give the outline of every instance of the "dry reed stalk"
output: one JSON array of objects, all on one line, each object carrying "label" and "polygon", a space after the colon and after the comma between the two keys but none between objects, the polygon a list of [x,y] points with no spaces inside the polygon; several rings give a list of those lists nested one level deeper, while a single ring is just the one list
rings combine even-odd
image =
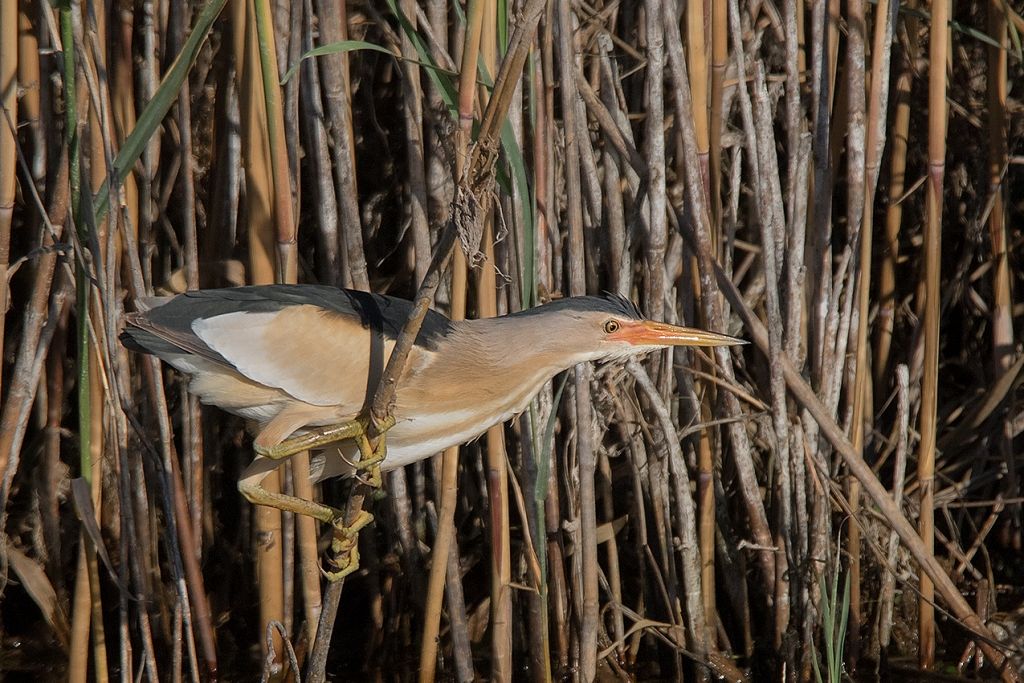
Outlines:
[{"label": "dry reed stalk", "polygon": [[[707,649],[714,651],[718,649],[718,641],[716,623],[720,618],[716,599],[716,584],[715,538],[717,529],[715,508],[716,504],[714,484],[716,454],[711,442],[710,430],[701,430],[697,447],[697,473],[696,505],[698,517],[698,533],[699,555],[701,563],[701,583],[706,629]],[[699,416],[702,422],[709,421],[711,414],[710,400],[701,401]]]},{"label": "dry reed stalk", "polygon": [[[254,285],[275,282],[274,233],[275,220],[278,216],[272,155],[268,138],[268,116],[260,67],[261,62],[257,34],[255,7],[240,0],[234,0],[232,4],[233,46],[239,90],[246,189],[246,210],[249,221],[248,233],[250,280]],[[284,621],[283,559],[281,545],[282,524],[280,510],[266,506],[257,506],[254,511],[254,530],[256,542],[256,565],[260,597],[260,617],[257,637],[262,644],[268,623]],[[264,480],[264,488],[270,492],[279,492],[281,488],[279,472],[275,471]],[[282,652],[282,643],[275,629],[272,636],[273,650],[278,653]]]},{"label": "dry reed stalk", "polygon": [[262,92],[266,119],[266,134],[269,153],[274,228],[276,235],[276,282],[296,284],[298,271],[297,240],[289,167],[283,107],[279,83],[282,74],[278,64],[276,42],[269,0],[257,0],[254,4],[255,36],[257,42],[262,86],[256,89]]},{"label": "dry reed stalk", "polygon": [[[659,320],[663,318],[667,288],[665,280],[665,254],[668,239],[667,228],[666,163],[664,82],[666,57],[663,12],[675,30],[670,32],[670,54],[681,52],[681,41],[676,24],[674,5],[664,6],[662,0],[651,0],[644,5],[646,49],[645,97],[647,109],[645,117],[645,155],[648,166],[648,220],[645,247],[646,264],[645,297],[649,317]],[[698,154],[707,152],[706,115],[702,148],[698,136]],[[583,294],[582,290],[572,294]]]},{"label": "dry reed stalk", "polygon": [[[431,79],[427,79],[426,91],[428,100],[426,125],[427,131],[427,184],[430,202],[428,216],[442,215],[450,205],[453,193],[454,181],[451,171],[452,160],[449,153],[445,148],[438,113],[447,109],[443,94]],[[448,6],[447,0],[426,0],[426,21],[419,21],[425,32],[429,31],[435,52],[447,55],[449,51]]]},{"label": "dry reed stalk", "polygon": [[[184,508],[179,510],[179,534],[183,533],[192,541],[187,543],[182,539],[182,548],[197,554],[201,553],[204,468],[202,434],[202,418],[198,398],[186,393],[182,386],[181,418],[184,434],[182,438],[185,474],[194,503],[188,508],[184,495],[185,486],[181,485],[181,498]],[[176,110],[179,135],[179,155],[185,162],[179,164],[177,188],[181,197],[178,215],[184,235],[184,268],[186,289],[199,289],[199,264],[193,160],[192,117],[191,99],[187,87],[184,95],[177,98]],[[186,28],[190,23],[190,11],[180,3],[169,16],[169,49],[175,54],[179,53],[185,40]],[[128,223],[136,226],[138,218],[138,206],[130,207],[139,200],[133,173],[126,178],[124,195],[129,204]],[[133,124],[123,130],[131,132],[135,120],[133,106],[130,99],[118,106],[115,100],[115,111],[122,110],[121,117]],[[124,78],[131,79],[132,70],[131,55],[129,50],[118,62]],[[207,648],[207,661],[213,661],[212,636]],[[132,90],[123,87],[120,91],[130,98]],[[200,590],[196,593],[201,596],[200,601],[205,601],[205,592]],[[202,580],[197,570],[192,580]],[[202,612],[206,618],[199,621],[208,620],[208,608]],[[185,561],[186,567],[191,567],[191,562]],[[131,31],[130,23],[124,30]]]},{"label": "dry reed stalk", "polygon": [[[289,144],[286,138],[284,109],[279,84],[282,71],[278,64],[275,32],[270,17],[271,10],[268,0],[257,0],[255,8],[262,75],[262,88],[265,105],[270,120],[268,130],[273,188],[274,224],[276,235],[277,256],[275,281],[290,284],[298,283],[297,229],[292,198],[293,179],[288,166]],[[298,538],[300,561],[299,569],[307,631],[310,644],[315,640],[315,626],[318,622],[321,602],[316,519],[303,515],[292,515]],[[294,454],[287,465],[292,468],[294,495],[305,500],[315,500],[315,494],[310,477],[310,457],[308,451]],[[285,624],[294,612],[291,600],[286,600],[284,606]],[[292,572],[285,572],[285,580],[290,583]],[[293,140],[291,146],[298,146],[298,140]],[[287,553],[282,559],[286,560],[291,557]]]},{"label": "dry reed stalk", "polygon": [[[729,423],[727,429],[751,532],[758,547],[757,560],[761,567],[763,583],[766,590],[773,591],[775,587],[775,560],[772,554],[773,541],[754,471],[751,444],[745,430],[736,419],[741,414],[738,400],[733,393],[726,391],[719,394],[723,415]],[[685,164],[687,195],[692,207],[696,236],[694,250],[698,256],[701,306],[710,329],[724,329],[726,312],[720,299],[712,268],[714,261],[707,208],[700,193],[694,191],[701,186],[695,161],[696,145],[692,126],[685,116],[679,119],[684,152],[691,161]],[[678,109],[685,111],[690,108],[689,84],[683,63],[672,70]],[[715,359],[725,381],[735,384],[732,358],[727,348],[719,347],[715,352]],[[742,53],[738,5],[737,0],[729,0],[730,23],[735,49]]]},{"label": "dry reed stalk", "polygon": [[[711,192],[709,151],[710,143],[710,132],[709,67],[708,63],[710,46],[705,41],[710,17],[705,16],[706,11],[705,2],[686,2],[685,7],[686,47],[686,57],[688,61],[688,70],[691,76],[691,95],[693,102],[693,118],[698,148],[698,158],[701,164],[704,188],[709,206],[714,207]],[[718,243],[717,230],[713,230],[716,224],[712,221],[714,241]]]},{"label": "dry reed stalk", "polygon": [[715,233],[720,235],[723,227],[722,204],[722,134],[724,116],[724,84],[728,61],[728,7],[727,0],[711,0],[711,53],[709,117],[709,191],[711,202],[712,222],[715,227]]},{"label": "dry reed stalk", "polygon": [[[425,620],[420,653],[419,680],[424,682],[434,680],[437,661],[437,645],[443,593],[446,584],[461,582],[459,574],[446,575],[455,537],[454,517],[457,500],[458,461],[459,447],[451,447],[442,454],[441,476],[439,492],[438,532],[433,546],[427,596],[424,612]],[[459,127],[455,142],[454,169],[457,183],[465,174],[477,88],[476,84],[477,64],[480,55],[484,16],[484,3],[474,0],[469,6],[467,14],[469,25],[462,51],[457,110]],[[454,320],[464,319],[466,314],[467,266],[464,253],[457,249],[453,257],[449,316]]]},{"label": "dry reed stalk", "polygon": [[[18,89],[18,60],[20,43],[18,39],[19,23],[18,2],[6,2],[0,9],[0,105],[6,118],[0,122],[0,310],[7,311],[10,252],[10,242],[14,208],[17,167],[15,162],[16,152],[15,128],[7,123],[18,121],[17,93]],[[4,339],[4,315],[0,315],[0,340]],[[2,381],[2,368],[0,368],[0,381]]]},{"label": "dry reed stalk", "polygon": [[[497,681],[511,681],[513,676],[512,651],[513,634],[511,570],[511,542],[509,524],[509,479],[503,424],[491,426],[486,435],[487,455],[486,469],[491,543],[490,561],[491,567],[490,585],[491,605],[491,679]],[[494,253],[495,217],[493,207],[483,219],[483,228],[480,247],[484,257],[478,266],[476,292],[478,317],[494,317],[498,314],[495,274],[497,267]],[[480,42],[480,63],[489,76],[496,72],[498,56],[497,32],[499,27],[496,3],[485,3]],[[479,96],[481,108],[486,107],[489,97],[483,89]]]},{"label": "dry reed stalk", "polygon": [[[813,117],[813,178],[808,190],[811,194],[811,223],[807,279],[810,287],[808,313],[808,345],[811,376],[816,387],[821,391],[825,346],[825,320],[832,294],[831,205],[832,176],[829,149],[833,80],[829,78],[829,51],[833,42],[827,9],[833,2],[816,2],[812,8],[811,65],[811,82]],[[813,430],[817,428],[812,423],[809,441],[813,444],[816,440]]]},{"label": "dry reed stalk", "polygon": [[[988,46],[988,70],[986,76],[988,115],[988,177],[991,202],[988,223],[993,265],[992,272],[992,297],[991,318],[993,358],[992,363],[992,378],[998,383],[1009,370],[1015,353],[1015,344],[1013,318],[1013,297],[1008,256],[1008,238],[1006,214],[1006,190],[1003,179],[1008,165],[1007,136],[1007,54],[1009,47],[1007,20],[1008,5],[994,1],[987,4],[988,35],[998,42],[999,46]],[[1008,471],[1006,495],[1010,498],[1019,498],[1020,489],[1018,470],[1013,452],[1011,429],[1005,424],[1000,441],[1000,448]],[[1020,506],[1014,506],[1014,516],[1020,519]]]},{"label": "dry reed stalk", "polygon": [[[321,282],[337,286],[344,286],[348,272],[347,251],[340,248],[338,200],[335,191],[328,140],[328,135],[321,91],[319,60],[306,59],[302,67],[302,86],[299,90],[306,144],[306,153],[310,162],[317,203],[319,269],[318,274]],[[313,49],[313,11],[312,0],[304,0],[302,43],[302,53]]]},{"label": "dry reed stalk", "polygon": [[[675,508],[672,515],[675,522],[675,531],[679,536],[681,542],[683,590],[683,599],[688,617],[687,644],[697,662],[702,663],[710,661],[708,644],[710,640],[702,596],[701,567],[696,526],[695,504],[691,492],[686,464],[669,411],[651,379],[639,364],[634,361],[627,366],[629,371],[643,391],[657,417],[659,426],[663,433],[662,445],[669,451],[667,459],[674,485]],[[697,667],[697,678],[706,678],[706,672],[703,667]]]},{"label": "dry reed stalk", "polygon": [[[858,293],[859,314],[852,322],[858,339],[853,352],[857,360],[852,401],[853,419],[851,440],[855,448],[864,452],[864,404],[866,389],[866,340],[871,252],[870,220],[864,217],[870,211],[865,184],[866,55],[866,27],[865,4],[862,0],[851,0],[846,3],[848,31],[846,45],[846,130],[847,230],[851,245],[860,244],[859,260],[856,264],[854,278],[861,286]],[[846,657],[854,671],[860,656],[860,634],[862,621],[861,582],[861,528],[859,524],[848,524],[847,529],[847,561],[849,581],[849,624]],[[849,477],[847,484],[847,499],[852,515],[857,515],[860,505],[860,486],[856,477]]]},{"label": "dry reed stalk", "polygon": [[[335,193],[339,203],[343,258],[348,268],[342,281],[347,285],[366,292],[370,289],[364,250],[355,171],[355,155],[348,56],[345,52],[323,56],[318,61],[333,145],[332,154],[335,183]],[[334,0],[316,0],[321,45],[347,40],[348,32],[345,4]]]},{"label": "dry reed stalk", "polygon": [[[126,10],[116,14],[116,38],[111,70],[111,115],[116,146],[120,149],[128,135],[136,126],[137,120],[135,108],[134,63],[132,51],[134,36],[134,24],[135,16],[133,12]],[[137,229],[140,213],[138,184],[135,173],[128,173],[123,184],[122,207],[123,216],[119,218],[121,229]],[[187,152],[191,154],[191,134],[189,131],[187,141]],[[179,98],[179,102],[187,102],[189,98]],[[190,118],[185,118],[189,128],[191,127]]]},{"label": "dry reed stalk", "polygon": [[611,39],[601,34],[598,38],[600,77],[600,100],[591,100],[589,87],[583,79],[578,79],[580,92],[610,145],[605,147],[605,199],[607,203],[607,217],[609,237],[609,258],[612,269],[613,290],[626,297],[632,296],[632,260],[631,255],[632,229],[627,220],[623,189],[623,180],[629,196],[633,194],[639,187],[639,174],[644,172],[645,164],[633,141],[626,114],[620,101],[614,66],[609,56],[612,49]]},{"label": "dry reed stalk", "polygon": [[[1006,665],[1007,657],[994,643],[990,630],[971,608],[925,542],[904,515],[831,415],[831,409],[824,404],[788,357],[782,356],[782,367],[789,391],[817,423],[821,433],[831,444],[849,470],[859,479],[864,490],[878,508],[890,529],[894,530],[913,557],[922,567],[954,615],[965,627],[982,635],[979,643],[994,667],[999,670],[1004,681],[1017,681],[1019,675]],[[734,285],[719,265],[715,264],[715,276],[723,294],[743,320],[753,342],[766,355],[770,348],[768,333],[762,322],[755,316]]]},{"label": "dry reed stalk", "polygon": [[[420,68],[414,61],[419,57],[408,33],[403,31],[401,39],[401,53],[403,57],[403,110],[405,118],[407,152],[406,156],[409,185],[409,208],[414,249],[415,282],[421,282],[425,274],[430,258],[430,238],[428,222],[428,199],[425,160],[426,149],[423,134],[424,117],[423,106],[423,91],[420,81]],[[413,0],[402,0],[402,10],[414,31],[417,27],[416,4]]]},{"label": "dry reed stalk", "polygon": [[40,53],[40,44],[38,26],[40,18],[39,8],[35,0],[25,0],[18,5],[18,87],[21,91],[18,116],[11,116],[11,121],[17,121],[20,117],[21,124],[28,132],[31,155],[29,164],[31,180],[41,189],[44,184],[51,160],[47,159],[48,147],[45,134],[45,119],[50,117],[49,113],[44,117],[43,111],[44,89],[41,80]]},{"label": "dry reed stalk", "polygon": [[[593,442],[590,385],[591,369],[584,364],[574,369],[576,450],[579,473],[579,527],[575,534],[577,552],[572,559],[583,593],[577,597],[580,610],[578,650],[576,654],[582,680],[591,681],[596,677],[599,610],[595,473],[596,469],[596,456]],[[586,292],[585,275],[581,173],[577,118],[578,114],[575,76],[577,71],[573,16],[567,3],[559,3],[556,12],[558,68],[561,80],[561,99],[565,140],[565,162],[566,222],[568,226],[568,248],[567,252],[569,295],[580,295]]]},{"label": "dry reed stalk", "polygon": [[[628,253],[629,240],[624,207],[621,175],[619,165],[626,166],[628,153],[624,151],[625,143],[608,109],[621,111],[614,86],[607,82],[607,56],[611,41],[606,35],[598,36],[601,57],[593,66],[600,71],[600,101],[591,90],[589,83],[578,73],[577,84],[590,112],[607,120],[601,127],[607,139],[618,139],[621,145],[605,145],[602,151],[601,165],[604,169],[603,188],[608,239],[608,254],[612,285],[611,290],[630,298],[632,290]],[[621,661],[626,654],[625,623],[623,613],[623,576],[620,558],[622,550],[614,533],[605,544],[605,557],[611,602],[611,639],[616,645],[616,657]],[[606,520],[615,520],[615,491],[609,454],[602,448],[599,454],[598,465],[602,514]],[[543,662],[536,678],[551,676],[547,653],[549,648],[545,644],[535,657]],[[546,632],[546,621],[538,627]],[[547,597],[542,591],[541,600]],[[533,527],[538,533],[541,529]]]},{"label": "dry reed stalk", "polygon": [[[101,513],[103,501],[102,482],[104,475],[103,453],[105,436],[104,431],[104,393],[99,367],[99,349],[92,345],[90,352],[92,359],[88,366],[91,410],[90,414],[89,445],[91,470],[88,474],[81,472],[90,485],[93,511],[98,525],[102,523]],[[83,534],[81,541],[85,549],[84,559],[88,581],[89,610],[91,619],[90,630],[92,644],[93,676],[96,681],[101,683],[108,680],[109,672],[107,649],[107,631],[104,621],[104,606],[102,597],[96,544]]]},{"label": "dry reed stalk", "polygon": [[88,680],[87,675],[88,670],[89,608],[89,579],[86,564],[86,548],[84,533],[79,536],[78,543],[79,549],[72,595],[72,615],[68,666],[67,675],[69,683],[84,683]]},{"label": "dry reed stalk", "polygon": [[[875,324],[874,383],[876,387],[884,387],[889,365],[895,321],[897,288],[896,271],[899,254],[899,241],[903,210],[903,199],[907,159],[913,74],[911,63],[914,54],[901,51],[897,76],[894,88],[894,114],[890,138],[891,142],[890,163],[884,238],[879,268],[878,301],[878,311]],[[908,32],[911,42],[915,40],[913,27],[917,24],[908,20]]]},{"label": "dry reed stalk", "polygon": [[781,650],[783,636],[789,624],[792,599],[789,582],[777,578],[785,575],[789,559],[795,560],[794,552],[792,510],[794,498],[790,473],[789,421],[784,380],[780,361],[784,348],[784,326],[780,293],[785,247],[785,216],[782,208],[784,204],[774,145],[764,143],[772,138],[772,122],[766,82],[762,63],[755,64],[753,100],[758,142],[751,152],[757,155],[760,173],[759,212],[766,300],[766,312],[771,350],[769,361],[772,413],[778,481],[777,498],[779,520],[778,537],[782,545],[776,550],[777,580],[775,588],[775,646]]},{"label": "dry reed stalk", "polygon": [[[871,433],[873,412],[871,408],[872,378],[868,363],[869,355],[868,340],[873,234],[873,210],[882,153],[885,142],[885,122],[887,118],[891,46],[895,23],[897,6],[888,0],[880,0],[876,16],[872,50],[872,63],[865,135],[858,163],[863,163],[863,168],[855,168],[851,153],[849,158],[848,175],[862,171],[862,179],[858,191],[861,201],[859,237],[860,243],[857,303],[858,307],[855,350],[856,364],[852,405],[851,438],[855,448],[863,452],[865,448],[865,434]],[[849,658],[855,665],[860,653],[861,590],[860,524],[851,524],[849,530],[851,560],[850,644]],[[866,24],[857,49],[856,61],[851,39],[850,57],[861,71],[858,78],[851,77],[851,94],[864,86],[864,44]],[[859,507],[860,482],[851,478],[848,497],[851,508],[855,513]],[[863,117],[864,103],[858,95],[856,100],[851,97],[851,137],[856,120],[855,107]],[[864,21],[864,5],[856,5],[862,25]],[[848,200],[852,202],[859,198],[851,194]],[[848,220],[853,220],[852,210]]]},{"label": "dry reed stalk", "polygon": [[[892,496],[895,504],[902,508],[907,458],[909,447],[909,420],[910,416],[909,393],[909,372],[906,365],[900,364],[896,369],[897,404],[896,415],[896,425],[897,443],[893,479]],[[882,575],[879,597],[877,641],[872,655],[877,659],[889,646],[893,622],[893,613],[897,572],[897,555],[899,547],[899,539],[895,531],[891,529],[888,544],[886,562]]]},{"label": "dry reed stalk", "polygon": [[[924,292],[922,327],[924,340],[924,364],[921,384],[920,435],[917,476],[920,489],[919,493],[920,509],[918,524],[920,535],[929,556],[934,554],[934,477],[937,428],[939,332],[941,295],[940,282],[943,191],[945,166],[947,119],[946,98],[946,71],[950,37],[948,25],[951,4],[946,0],[932,3],[929,58],[928,135],[928,176],[924,238],[924,266],[921,276]],[[934,667],[935,657],[934,583],[922,566],[919,577],[919,665],[926,670]]]},{"label": "dry reed stalk", "polygon": [[[546,538],[547,566],[541,568],[548,573],[539,595],[531,603],[531,624],[538,624],[538,633],[531,633],[531,651],[538,677],[551,678],[553,671],[565,671],[569,662],[566,611],[564,560],[558,529],[559,493],[556,481],[555,448],[539,442],[542,448],[536,455],[536,482],[531,484],[535,490],[533,501],[539,522],[535,525],[538,548]],[[556,249],[549,239],[549,229],[557,224],[555,213],[556,195],[554,189],[555,164],[554,159],[556,143],[552,122],[554,117],[553,74],[553,6],[548,6],[542,33],[535,42],[534,92],[536,96],[534,134],[534,189],[536,206],[535,251],[536,294],[551,292],[555,287],[553,271],[559,267]],[[538,433],[539,426],[552,419],[557,406],[545,406],[549,410],[540,411],[534,433]],[[524,463],[524,470],[530,471],[529,463]],[[550,642],[553,630],[554,645]]]},{"label": "dry reed stalk", "polygon": [[797,24],[802,22],[802,7],[798,10],[798,0],[783,0],[783,13],[785,28],[785,119],[787,138],[787,176],[785,186],[790,229],[795,228],[797,224],[795,217],[796,212],[795,203],[804,199],[806,195],[797,184],[798,165],[797,160],[800,148],[799,141],[806,124],[801,112],[800,89],[800,77],[801,73],[799,41],[800,35]]},{"label": "dry reed stalk", "polygon": [[537,97],[534,143],[534,191],[537,210],[536,239],[536,275],[539,292],[550,292],[557,289],[555,282],[561,282],[560,278],[555,279],[554,270],[558,262],[556,246],[559,242],[551,238],[551,228],[557,224],[555,213],[553,120],[554,116],[553,51],[553,6],[547,12],[542,36],[538,38],[534,51],[539,56],[535,59],[534,80]]}]

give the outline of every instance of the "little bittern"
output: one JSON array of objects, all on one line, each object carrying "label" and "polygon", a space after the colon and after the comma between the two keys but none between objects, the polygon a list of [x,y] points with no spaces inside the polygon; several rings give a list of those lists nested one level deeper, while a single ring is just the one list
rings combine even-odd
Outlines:
[{"label": "little bittern", "polygon": [[[381,460],[368,444],[365,417],[381,374],[412,307],[411,302],[387,296],[314,285],[272,285],[193,291],[170,298],[141,300],[142,311],[127,316],[122,341],[128,348],[156,355],[191,378],[190,390],[204,402],[256,422],[255,459],[242,475],[238,488],[252,502],[315,517],[350,535],[341,524],[342,512],[317,503],[266,491],[260,483],[286,457],[307,448],[313,451],[312,479],[346,475]],[[743,343],[734,337],[646,320],[634,304],[622,297],[611,294],[560,299],[542,306],[498,318],[453,321],[432,310],[427,314],[398,385],[382,470],[397,468],[465,442],[524,410],[546,380],[581,362],[627,358],[668,346],[716,346]]]}]

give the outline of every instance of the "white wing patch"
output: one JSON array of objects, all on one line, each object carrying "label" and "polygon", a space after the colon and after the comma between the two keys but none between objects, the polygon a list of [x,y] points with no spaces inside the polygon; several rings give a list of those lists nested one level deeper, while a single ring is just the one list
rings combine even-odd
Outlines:
[{"label": "white wing patch", "polygon": [[[365,397],[367,379],[370,335],[356,322],[311,305],[300,305],[273,312],[237,312],[196,320],[192,325],[193,332],[206,344],[225,358],[245,377],[270,387],[278,388],[304,402],[320,406],[337,406],[353,414],[361,410]],[[390,354],[390,342],[386,351]]]}]

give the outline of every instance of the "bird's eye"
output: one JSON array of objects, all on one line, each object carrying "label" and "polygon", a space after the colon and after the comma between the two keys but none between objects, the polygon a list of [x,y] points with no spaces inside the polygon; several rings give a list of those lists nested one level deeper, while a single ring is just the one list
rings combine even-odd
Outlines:
[{"label": "bird's eye", "polygon": [[607,334],[611,334],[617,331],[620,326],[618,322],[614,320],[609,320],[603,325],[604,330]]}]

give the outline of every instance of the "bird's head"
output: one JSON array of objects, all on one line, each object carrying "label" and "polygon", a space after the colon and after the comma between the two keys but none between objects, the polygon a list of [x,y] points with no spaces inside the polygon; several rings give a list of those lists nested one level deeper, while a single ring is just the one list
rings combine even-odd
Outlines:
[{"label": "bird's head", "polygon": [[516,315],[538,316],[544,319],[545,329],[565,351],[573,351],[573,361],[625,359],[658,349],[673,346],[701,346],[706,347],[745,344],[743,340],[726,335],[649,320],[643,315],[635,304],[622,296],[608,293],[601,296],[583,296],[560,299]]}]

